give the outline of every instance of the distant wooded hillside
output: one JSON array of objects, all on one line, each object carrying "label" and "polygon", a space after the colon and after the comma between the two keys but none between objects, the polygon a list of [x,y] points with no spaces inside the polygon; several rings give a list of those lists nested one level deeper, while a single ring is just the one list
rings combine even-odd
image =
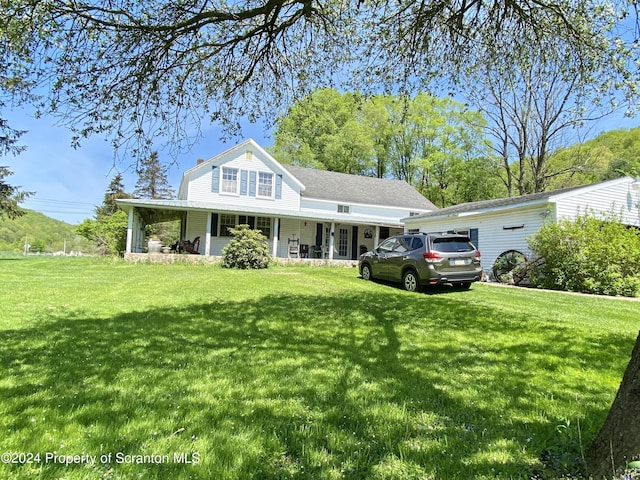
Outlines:
[{"label": "distant wooded hillside", "polygon": [[74,251],[90,252],[91,248],[86,240],[76,234],[74,226],[65,222],[48,217],[41,213],[26,209],[26,214],[13,220],[3,218],[0,222],[0,252],[23,252],[26,241],[30,246],[30,252],[46,252],[53,253],[66,250],[67,253]]}]

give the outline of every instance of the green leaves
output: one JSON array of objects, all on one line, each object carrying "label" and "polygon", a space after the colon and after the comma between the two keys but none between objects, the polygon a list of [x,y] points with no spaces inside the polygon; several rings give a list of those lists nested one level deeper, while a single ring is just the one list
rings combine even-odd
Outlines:
[{"label": "green leaves", "polygon": [[76,227],[76,232],[81,236],[93,242],[101,253],[112,255],[119,255],[124,252],[126,245],[126,240],[128,221],[128,216],[126,212],[120,210],[111,215],[101,217],[100,220],[86,219]]},{"label": "green leaves", "polygon": [[532,279],[535,284],[548,288],[608,295],[636,296],[640,294],[640,236],[636,230],[627,227],[614,217],[601,218],[591,214],[584,214],[577,217],[574,221],[564,220],[557,223],[549,223],[529,240],[529,245],[536,256],[545,262],[534,264]]},{"label": "green leaves", "polygon": [[25,94],[43,83],[49,89],[43,103],[81,138],[94,134],[108,135],[118,148],[128,148],[131,155],[145,157],[159,136],[181,149],[198,138],[202,119],[214,119],[230,134],[239,133],[239,119],[265,119],[268,127],[274,115],[320,86],[335,86],[346,91],[411,93],[447,84],[463,85],[469,74],[488,64],[495,72],[521,59],[534,58],[563,50],[568,70],[578,69],[582,78],[593,80],[604,98],[618,85],[630,103],[637,95],[637,49],[612,29],[628,14],[625,3],[557,1],[549,2],[526,0],[458,2],[424,1],[327,2],[276,0],[236,2],[189,0],[175,1],[113,0],[106,7],[98,2],[80,0],[73,2],[30,2],[23,0],[0,1],[0,77],[23,80]]},{"label": "green leaves", "polygon": [[421,92],[416,97],[384,95],[364,96],[352,93],[341,94],[334,89],[320,89],[292,106],[286,114],[278,119],[273,153],[281,162],[348,173],[400,179],[414,186],[438,206],[498,197],[504,194],[498,175],[498,164],[489,156],[488,143],[483,139],[482,128],[485,122],[481,115],[448,97],[438,98]]},{"label": "green leaves", "polygon": [[251,230],[249,225],[244,224],[228,230],[231,232],[232,238],[222,251],[223,258],[222,262],[222,266],[226,268],[253,269],[258,269],[267,268],[271,259],[266,237],[258,230]]},{"label": "green leaves", "polygon": [[[7,184],[4,179],[13,174],[6,166],[0,166],[0,218],[5,216],[11,219],[15,218],[24,214],[24,211],[19,207],[19,203],[34,193],[22,191],[18,187]],[[0,118],[0,152],[2,149],[2,121]]]}]

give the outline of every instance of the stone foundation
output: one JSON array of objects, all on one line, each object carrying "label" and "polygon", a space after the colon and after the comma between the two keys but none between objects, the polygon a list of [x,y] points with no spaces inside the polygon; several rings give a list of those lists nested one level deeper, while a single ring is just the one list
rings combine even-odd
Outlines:
[{"label": "stone foundation", "polygon": [[[182,254],[146,253],[129,253],[124,256],[125,261],[135,263],[194,264],[212,264],[219,263],[222,257],[217,256]],[[355,260],[335,260],[321,259],[299,258],[274,258],[274,262],[281,265],[303,265],[333,267],[356,267],[359,261]]]}]

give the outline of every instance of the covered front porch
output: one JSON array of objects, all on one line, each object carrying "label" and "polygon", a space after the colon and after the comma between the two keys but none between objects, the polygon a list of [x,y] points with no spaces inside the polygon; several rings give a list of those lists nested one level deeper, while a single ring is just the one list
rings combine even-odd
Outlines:
[{"label": "covered front porch", "polygon": [[309,261],[355,261],[361,253],[371,250],[382,240],[403,230],[402,225],[368,221],[362,218],[332,218],[326,215],[308,213],[237,211],[222,209],[212,209],[182,201],[159,200],[155,201],[146,200],[137,205],[132,201],[121,205],[129,214],[125,257],[131,260],[140,261],[140,254],[158,254],[173,255],[177,253],[168,242],[163,242],[159,249],[150,252],[146,229],[147,225],[170,221],[180,221],[180,240],[193,248],[193,254],[208,257],[212,260],[222,255],[222,250],[231,238],[229,229],[241,224],[247,224],[254,229],[261,230],[268,240],[271,254],[277,259],[299,259]]}]

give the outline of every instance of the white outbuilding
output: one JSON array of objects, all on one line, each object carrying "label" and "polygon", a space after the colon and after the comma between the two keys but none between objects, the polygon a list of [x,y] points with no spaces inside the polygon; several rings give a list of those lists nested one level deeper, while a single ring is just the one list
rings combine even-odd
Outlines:
[{"label": "white outbuilding", "polygon": [[547,222],[556,222],[564,218],[572,219],[581,214],[592,213],[599,215],[613,214],[629,226],[640,227],[640,179],[624,177],[595,184],[521,196],[461,204],[404,218],[405,232],[454,232],[467,234],[482,254],[483,269],[489,274],[495,261],[503,252],[516,250],[526,257],[531,255],[526,239],[534,234]]}]

